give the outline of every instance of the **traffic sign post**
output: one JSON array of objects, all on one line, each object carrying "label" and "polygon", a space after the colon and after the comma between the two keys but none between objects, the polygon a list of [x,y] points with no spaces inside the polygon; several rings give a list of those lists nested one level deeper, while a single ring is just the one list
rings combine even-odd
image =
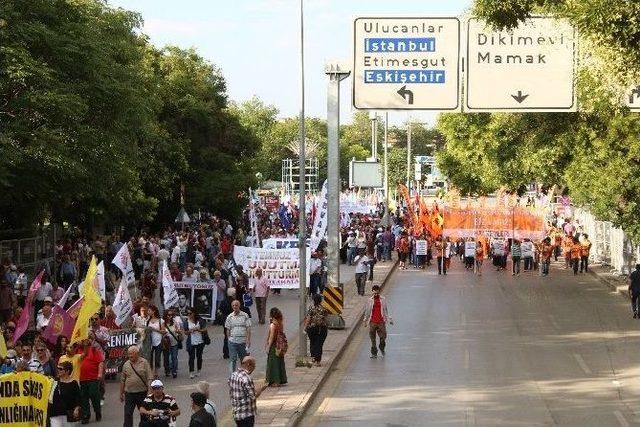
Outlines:
[{"label": "traffic sign post", "polygon": [[465,97],[465,109],[470,112],[525,112],[529,111],[546,112],[571,112],[577,110],[574,86],[575,76],[575,54],[576,34],[574,29],[566,20],[547,17],[534,17],[510,31],[497,31],[487,26],[483,20],[472,18],[467,22],[467,54]]},{"label": "traffic sign post", "polygon": [[460,22],[458,18],[438,18],[434,17],[416,18],[386,18],[380,17],[364,18],[354,19],[354,59],[353,106],[358,109],[403,110],[430,110],[453,111],[460,109]]}]

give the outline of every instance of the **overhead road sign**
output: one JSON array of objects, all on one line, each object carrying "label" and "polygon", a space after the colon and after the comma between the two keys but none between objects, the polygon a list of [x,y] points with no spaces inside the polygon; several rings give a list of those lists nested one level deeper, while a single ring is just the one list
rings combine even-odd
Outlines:
[{"label": "overhead road sign", "polygon": [[349,177],[349,187],[352,188],[356,187],[367,188],[380,188],[384,187],[383,171],[383,167],[381,163],[376,161],[364,161],[350,160]]},{"label": "overhead road sign", "polygon": [[487,25],[484,20],[472,18],[467,21],[467,37],[465,101],[465,109],[471,112],[571,112],[577,110],[575,88],[575,75],[576,31],[566,20],[547,17],[532,17],[511,31],[498,31]]},{"label": "overhead road sign", "polygon": [[427,110],[454,111],[460,109],[460,20],[454,17],[395,18],[381,17],[361,17],[354,20],[354,61],[353,106],[358,109],[393,110]]}]

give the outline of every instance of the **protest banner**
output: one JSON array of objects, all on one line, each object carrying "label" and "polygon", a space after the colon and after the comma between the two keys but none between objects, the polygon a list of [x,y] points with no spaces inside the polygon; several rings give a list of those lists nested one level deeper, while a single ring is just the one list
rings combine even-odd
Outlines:
[{"label": "protest banner", "polygon": [[476,242],[474,241],[466,241],[465,244],[464,256],[467,257],[475,257],[476,253]]},{"label": "protest banner", "polygon": [[112,261],[112,264],[116,265],[125,276],[127,280],[127,284],[135,282],[135,276],[132,262],[131,258],[127,244],[123,244],[122,246]]},{"label": "protest banner", "polygon": [[75,319],[70,316],[62,307],[57,304],[53,306],[51,317],[47,326],[42,332],[41,336],[50,343],[55,345],[58,337],[60,335],[70,338],[75,325]]},{"label": "protest banner", "polygon": [[[281,249],[298,248],[299,244],[298,238],[270,238],[262,240],[262,249]],[[310,239],[305,240],[308,248],[310,245]]]},{"label": "protest banner", "polygon": [[127,283],[126,277],[123,275],[116,295],[112,307],[114,312],[116,316],[115,322],[119,327],[126,321],[133,309],[133,305]]},{"label": "protest banner", "polygon": [[416,240],[416,255],[422,255],[426,256],[428,251],[428,245],[427,240]]},{"label": "protest banner", "polygon": [[545,232],[543,211],[533,208],[516,206],[512,208],[489,208],[483,207],[457,208],[447,207],[444,211],[444,235],[459,238],[475,237],[482,234],[488,237],[513,237],[520,239],[527,238],[535,240],[544,238]]},{"label": "protest banner", "polygon": [[53,383],[53,379],[39,373],[28,371],[24,371],[0,375],[0,424],[15,427],[44,427],[47,423],[47,417],[48,401]]},{"label": "protest banner", "polygon": [[491,241],[491,246],[492,254],[495,256],[503,256],[505,251],[505,239],[503,238],[493,238]]},{"label": "protest banner", "polygon": [[191,307],[204,319],[210,320],[215,319],[215,310],[217,299],[217,291],[215,282],[211,281],[201,281],[199,282],[174,282],[173,284],[178,297],[177,307],[181,314],[185,312],[187,307]]},{"label": "protest banner", "polygon": [[317,210],[311,234],[311,241],[310,245],[311,251],[316,251],[321,241],[325,236],[327,227],[327,208],[328,204],[327,199],[327,182],[325,179],[317,204]]},{"label": "protest banner", "polygon": [[367,205],[366,201],[351,201],[345,200],[347,201],[340,201],[340,213],[346,213],[344,214],[355,213],[368,214],[372,213],[376,211],[376,206]]},{"label": "protest banner", "polygon": [[[234,246],[234,258],[237,265],[242,265],[246,274],[251,278],[255,277],[255,272],[257,268],[261,268],[263,273],[263,277],[268,280],[272,289],[295,289],[299,288],[300,278],[299,253],[298,249],[276,249],[254,248]],[[306,261],[308,267],[310,260],[310,251],[306,252],[307,257]],[[307,268],[306,284],[309,285],[309,268]]]},{"label": "protest banner", "polygon": [[170,272],[167,266],[167,262],[165,261],[162,266],[162,281],[164,301],[164,305],[165,309],[178,305],[178,300],[179,298],[174,286],[173,280]]},{"label": "protest banner", "polygon": [[521,244],[521,254],[522,258],[533,258],[534,256],[534,247],[533,242],[529,241],[523,241]]},{"label": "protest banner", "polygon": [[271,212],[277,211],[280,205],[280,199],[278,195],[268,195],[264,196],[260,196],[260,201],[263,206],[264,206]]},{"label": "protest banner", "polygon": [[123,364],[127,359],[127,351],[129,346],[134,345],[138,345],[140,340],[140,334],[136,329],[132,328],[130,329],[125,329],[109,330],[109,338],[106,344],[105,361],[104,360],[105,367],[104,369],[106,374],[116,374],[120,372]]}]

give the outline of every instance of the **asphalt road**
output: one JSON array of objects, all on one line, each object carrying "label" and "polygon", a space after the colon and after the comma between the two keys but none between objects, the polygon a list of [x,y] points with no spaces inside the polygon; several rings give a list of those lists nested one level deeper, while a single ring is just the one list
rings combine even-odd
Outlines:
[{"label": "asphalt road", "polygon": [[302,426],[587,426],[599,427],[640,425],[638,406],[640,395],[640,320],[632,319],[627,300],[611,291],[590,274],[576,276],[563,269],[553,268],[549,277],[526,273],[514,277],[508,272],[497,273],[486,263],[482,277],[471,275],[455,260],[449,275],[440,277],[434,271],[398,270],[385,289],[396,324],[390,327],[386,358],[370,359],[368,333],[363,329],[320,392]]}]

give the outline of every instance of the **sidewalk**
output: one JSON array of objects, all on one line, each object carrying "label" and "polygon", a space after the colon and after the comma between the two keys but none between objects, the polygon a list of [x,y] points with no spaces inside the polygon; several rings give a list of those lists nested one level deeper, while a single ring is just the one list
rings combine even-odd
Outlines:
[{"label": "sidewalk", "polygon": [[[322,367],[295,367],[299,344],[296,330],[296,336],[289,337],[289,348],[285,360],[289,383],[283,387],[266,387],[264,381],[264,372],[255,371],[253,375],[259,396],[257,404],[258,410],[256,425],[273,427],[296,425],[299,416],[307,408],[316,392],[328,376],[334,364],[340,357],[347,342],[357,330],[357,324],[361,321],[367,297],[357,296],[353,276],[341,276],[341,280],[345,285],[345,305],[342,316],[346,326],[344,330],[330,330],[324,345]],[[384,285],[397,264],[395,258],[392,262],[382,263],[377,263],[374,270],[374,282],[367,282],[366,294],[370,295],[370,289],[373,284]],[[220,419],[220,425],[233,425],[232,413],[228,410]]]},{"label": "sidewalk", "polygon": [[623,295],[630,300],[628,289],[629,283],[628,276],[617,273],[607,266],[597,264],[589,267],[589,273],[599,278],[600,280],[614,291]]}]

